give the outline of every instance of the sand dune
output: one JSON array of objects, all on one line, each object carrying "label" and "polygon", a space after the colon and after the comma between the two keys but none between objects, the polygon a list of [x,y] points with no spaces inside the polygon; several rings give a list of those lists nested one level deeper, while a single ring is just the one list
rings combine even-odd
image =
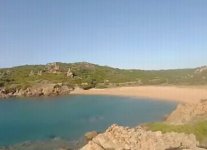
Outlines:
[{"label": "sand dune", "polygon": [[77,89],[72,92],[72,94],[94,95],[108,95],[121,96],[140,97],[157,99],[164,100],[168,101],[168,100],[172,101],[176,101],[186,103],[195,103],[201,100],[202,99],[207,99],[207,87],[205,86],[193,86],[195,87],[188,86],[184,87],[168,86],[138,86],[136,87],[121,87],[115,88],[99,89],[95,89],[85,90]]}]

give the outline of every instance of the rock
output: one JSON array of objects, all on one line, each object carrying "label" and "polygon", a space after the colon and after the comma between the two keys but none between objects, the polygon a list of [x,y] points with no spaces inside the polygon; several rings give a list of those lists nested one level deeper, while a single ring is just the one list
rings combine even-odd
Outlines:
[{"label": "rock", "polygon": [[32,96],[35,97],[43,96],[44,95],[43,90],[42,88],[37,88],[39,89],[33,89],[32,92]]},{"label": "rock", "polygon": [[24,90],[20,89],[21,90],[16,90],[16,92],[14,94],[15,96],[20,97],[24,95]]},{"label": "rock", "polygon": [[207,70],[207,66],[203,66],[201,67],[196,69],[194,73],[199,73],[206,72]]},{"label": "rock", "polygon": [[69,68],[67,73],[67,77],[73,78],[73,73],[72,73],[70,68]]},{"label": "rock", "polygon": [[29,88],[28,87],[25,91],[26,96],[29,97],[33,96],[32,90]]},{"label": "rock", "polygon": [[0,89],[0,99],[4,99],[10,97],[6,94],[5,93],[3,88],[1,91]]},{"label": "rock", "polygon": [[29,76],[34,76],[34,71],[32,69],[29,74]]},{"label": "rock", "polygon": [[36,96],[49,96],[64,95],[68,95],[73,89],[68,87],[68,86],[61,84],[63,83],[59,83],[57,84],[45,84],[40,86],[34,87],[33,88],[33,95]]},{"label": "rock", "polygon": [[42,70],[38,71],[37,75],[40,76],[42,76]]},{"label": "rock", "polygon": [[81,150],[94,150],[98,149],[102,150],[106,149],[123,150],[157,150],[178,149],[187,149],[198,150],[197,144],[199,144],[196,140],[195,136],[191,134],[190,135],[182,133],[166,133],[162,134],[160,131],[156,132],[148,131],[141,127],[133,128],[129,128],[116,125],[113,125],[107,129],[104,133],[98,135],[92,139],[89,143],[84,146]]},{"label": "rock", "polygon": [[70,92],[74,89],[67,87],[69,86],[64,85],[60,87],[60,95],[66,95],[70,94]]},{"label": "rock", "polygon": [[57,89],[55,90],[54,86],[55,88],[55,84],[46,84],[42,86],[42,92],[44,96],[50,96],[54,95],[54,92],[57,92]]},{"label": "rock", "polygon": [[47,64],[47,69],[49,73],[56,73],[60,72],[60,68],[58,64],[57,66],[57,63],[51,63]]},{"label": "rock", "polygon": [[13,91],[8,91],[4,89],[0,89],[0,97],[1,99],[11,97],[31,97],[48,96],[66,95],[68,95],[74,89],[72,88],[67,87],[69,86],[63,85],[62,83],[54,84],[50,84],[47,83],[43,84],[38,84],[28,88],[24,90],[22,89],[16,89]]},{"label": "rock", "polygon": [[86,140],[89,141],[91,140],[99,134],[95,131],[90,131],[92,132],[87,132],[85,135]]},{"label": "rock", "polygon": [[82,148],[81,150],[106,150],[104,148],[95,143],[90,141],[87,145]]},{"label": "rock", "polygon": [[206,117],[207,115],[207,101],[203,100],[202,99],[199,103],[195,104],[179,104],[176,109],[177,110],[175,110],[167,117],[166,121],[170,123],[177,124],[182,124],[187,123],[191,121],[196,118],[201,117]]}]

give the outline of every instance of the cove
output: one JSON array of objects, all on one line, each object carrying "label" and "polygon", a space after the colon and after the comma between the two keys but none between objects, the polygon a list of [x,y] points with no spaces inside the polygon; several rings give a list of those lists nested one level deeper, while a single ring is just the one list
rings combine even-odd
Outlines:
[{"label": "cove", "polygon": [[20,143],[26,141],[46,140],[51,138],[58,137],[70,140],[75,140],[83,136],[86,132],[94,130],[99,131],[103,131],[112,124],[116,123],[117,124],[131,127],[136,126],[142,123],[162,120],[165,116],[171,112],[176,106],[175,102],[169,102],[139,98],[135,98],[111,96],[87,96],[80,95],[76,96],[55,97],[41,98],[43,97],[35,98],[13,98],[6,100],[0,100],[0,145],[10,145]]}]

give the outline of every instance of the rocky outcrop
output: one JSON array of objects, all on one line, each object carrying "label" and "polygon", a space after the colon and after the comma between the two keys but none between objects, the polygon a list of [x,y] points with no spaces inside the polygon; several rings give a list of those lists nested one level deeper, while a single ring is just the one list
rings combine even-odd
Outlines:
[{"label": "rocky outcrop", "polygon": [[50,73],[56,73],[60,72],[60,67],[61,66],[57,65],[57,63],[51,63],[47,64],[47,71]]},{"label": "rocky outcrop", "polygon": [[86,142],[87,141],[89,141],[96,137],[98,134],[96,131],[90,131],[92,132],[87,132],[85,135]]},{"label": "rocky outcrop", "polygon": [[69,68],[67,72],[66,76],[70,78],[73,78],[74,75],[73,74],[70,68]]},{"label": "rocky outcrop", "polygon": [[42,76],[42,70],[38,71],[37,75],[40,76]]},{"label": "rocky outcrop", "polygon": [[34,71],[32,69],[29,74],[29,76],[34,76]]},{"label": "rocky outcrop", "polygon": [[9,95],[7,95],[5,89],[1,89],[0,87],[0,99],[4,99],[9,97]]},{"label": "rocky outcrop", "polygon": [[166,121],[170,123],[178,124],[182,124],[187,123],[195,119],[195,118],[206,117],[207,117],[207,100],[201,100],[199,103],[195,104],[179,104],[176,109],[177,110],[175,110],[167,117]]},{"label": "rocky outcrop", "polygon": [[207,72],[207,66],[203,66],[201,67],[196,69],[194,73],[200,73]]},{"label": "rocky outcrop", "polygon": [[124,127],[116,125],[113,125],[107,129],[104,133],[98,135],[90,141],[89,142],[88,144],[84,146],[81,150],[104,150],[108,149],[112,150],[160,150],[185,149],[198,150],[200,149],[196,146],[199,144],[196,140],[196,137],[192,134],[188,135],[183,133],[167,133],[163,134],[159,131],[157,132],[147,131],[143,128],[139,126],[140,127],[132,128]]},{"label": "rocky outcrop", "polygon": [[[70,93],[73,89],[68,87],[69,86],[58,84],[48,84],[46,85],[34,88],[30,88],[32,89],[30,90],[32,94],[31,96],[50,96],[62,95],[66,95]],[[27,95],[30,94],[26,91],[27,96],[29,96],[31,95]]]},{"label": "rocky outcrop", "polygon": [[1,99],[5,98],[14,97],[31,97],[48,96],[65,95],[71,94],[69,93],[74,90],[72,89],[74,88],[69,88],[68,86],[60,84],[42,84],[40,85],[36,85],[32,87],[29,87],[25,89],[14,89],[11,91],[7,91],[4,89],[0,89],[0,97]]}]

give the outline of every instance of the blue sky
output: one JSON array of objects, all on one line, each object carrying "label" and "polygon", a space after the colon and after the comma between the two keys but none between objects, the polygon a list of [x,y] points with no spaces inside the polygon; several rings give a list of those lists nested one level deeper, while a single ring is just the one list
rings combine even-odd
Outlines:
[{"label": "blue sky", "polygon": [[43,64],[56,61],[65,62],[74,62],[85,61],[105,65],[122,68],[158,69],[177,68],[195,67],[205,65],[207,65],[207,0],[0,0],[0,67],[7,67],[26,64]]}]

